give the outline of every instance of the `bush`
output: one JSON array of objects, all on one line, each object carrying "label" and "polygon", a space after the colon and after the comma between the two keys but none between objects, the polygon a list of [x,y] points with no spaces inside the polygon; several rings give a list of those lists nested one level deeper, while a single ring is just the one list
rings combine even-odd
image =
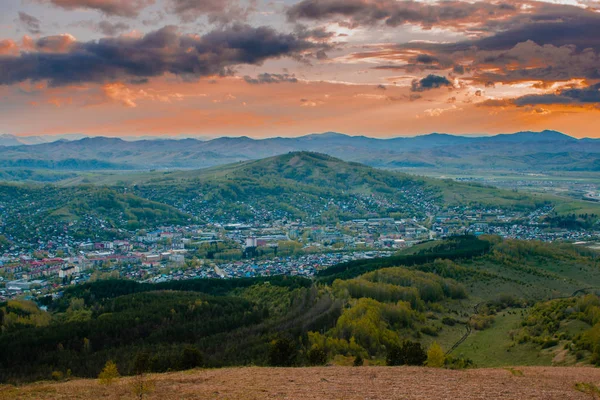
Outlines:
[{"label": "bush", "polygon": [[453,357],[451,355],[447,356],[446,355],[445,364],[446,368],[453,369],[464,369],[469,368],[473,366],[473,361],[470,359],[461,356],[457,357]]},{"label": "bush", "polygon": [[391,366],[398,365],[407,365],[420,366],[424,364],[427,359],[427,355],[420,343],[407,340],[405,340],[401,346],[390,346],[387,353],[386,364]]},{"label": "bush", "polygon": [[469,322],[469,323],[473,329],[478,330],[483,330],[489,328],[494,323],[495,319],[496,318],[492,315],[486,315],[488,316],[480,315],[476,315],[472,317],[472,318]]},{"label": "bush", "polygon": [[203,356],[201,352],[197,348],[193,346],[186,346],[182,352],[181,361],[181,365],[182,369],[191,369],[203,366]]},{"label": "bush", "polygon": [[273,366],[277,366],[288,367],[294,365],[296,361],[297,356],[297,352],[296,345],[293,340],[285,337],[274,340],[271,343],[269,354],[269,364]]},{"label": "bush", "polygon": [[98,376],[99,382],[101,384],[109,386],[112,384],[115,379],[119,378],[120,375],[118,371],[117,366],[112,360],[108,360],[105,366]]},{"label": "bush", "polygon": [[429,336],[438,336],[438,332],[435,327],[426,326],[422,328],[421,329],[421,333],[422,333]]},{"label": "bush", "polygon": [[307,355],[308,359],[310,365],[325,365],[327,362],[327,352],[320,347],[316,346],[312,348],[311,348],[308,353]]},{"label": "bush", "polygon": [[364,362],[364,361],[361,355],[360,354],[356,356],[352,365],[356,367],[363,366]]},{"label": "bush", "polygon": [[559,340],[557,339],[553,339],[547,338],[542,342],[541,347],[543,349],[545,349],[556,346],[559,344]]},{"label": "bush", "polygon": [[52,380],[59,381],[63,380],[64,376],[64,374],[60,371],[53,371],[51,375],[52,379]]}]

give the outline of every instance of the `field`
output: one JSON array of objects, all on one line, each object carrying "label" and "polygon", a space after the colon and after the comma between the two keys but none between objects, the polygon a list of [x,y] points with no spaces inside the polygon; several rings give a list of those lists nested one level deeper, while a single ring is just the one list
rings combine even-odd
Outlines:
[{"label": "field", "polygon": [[549,351],[541,352],[539,348],[531,344],[525,344],[515,345],[509,337],[509,331],[517,328],[521,320],[520,310],[515,310],[514,313],[503,312],[497,316],[494,324],[491,328],[481,331],[475,331],[454,351],[453,355],[460,355],[472,359],[475,365],[479,367],[506,367],[516,365],[535,365],[540,366],[551,365],[553,356]]},{"label": "field", "polygon": [[[600,370],[592,368],[525,367],[517,369],[481,369],[461,371],[408,367],[365,367],[273,368],[260,368],[254,367],[207,370],[193,370],[175,373],[149,375],[155,386],[154,392],[143,398],[150,399],[363,399],[534,399],[547,400],[592,399],[600,378]],[[103,386],[94,380],[75,380],[58,383],[43,382],[20,387],[0,386],[0,399],[93,399],[134,399],[130,386],[133,378],[123,378],[109,386]]]}]

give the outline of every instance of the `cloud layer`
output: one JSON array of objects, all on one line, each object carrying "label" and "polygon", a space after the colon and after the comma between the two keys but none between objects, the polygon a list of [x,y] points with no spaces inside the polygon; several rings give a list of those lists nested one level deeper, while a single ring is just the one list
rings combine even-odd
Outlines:
[{"label": "cloud layer", "polygon": [[111,16],[131,17],[135,17],[145,8],[150,5],[154,4],[155,0],[38,0],[38,1],[49,4],[69,10],[84,9],[95,10]]},{"label": "cloud layer", "polygon": [[[111,132],[115,129],[153,130],[154,119],[163,121],[162,130],[177,122],[173,113],[185,114],[185,130],[200,129],[196,114],[206,119],[219,110],[210,131],[232,134],[251,125],[261,134],[285,135],[280,126],[300,132],[326,130],[355,130],[359,133],[397,134],[409,130],[438,130],[480,132],[567,127],[585,135],[597,122],[600,105],[600,0],[280,0],[10,0],[11,11],[0,16],[0,101],[7,106],[0,109],[0,132],[24,132],[18,126],[33,126],[29,118],[16,119],[16,115],[49,108],[46,121],[69,121],[74,115],[93,108],[102,118],[88,117],[105,127],[66,124],[65,130]],[[226,116],[229,111],[245,116],[243,123]],[[133,113],[136,120],[123,123]]]},{"label": "cloud layer", "polygon": [[131,37],[106,38],[98,41],[84,42],[71,42],[67,48],[59,46],[56,42],[65,38],[41,38],[35,44],[36,52],[26,52],[16,56],[0,56],[0,84],[12,84],[29,80],[35,81],[46,80],[53,86],[90,82],[103,82],[120,80],[156,77],[169,73],[182,76],[187,79],[213,75],[226,75],[231,73],[231,68],[241,64],[250,64],[257,65],[269,59],[285,56],[299,56],[303,51],[316,47],[313,43],[302,40],[291,34],[281,34],[268,27],[253,28],[247,25],[235,25],[213,31],[203,36],[180,35],[176,27],[168,26],[139,38]]}]

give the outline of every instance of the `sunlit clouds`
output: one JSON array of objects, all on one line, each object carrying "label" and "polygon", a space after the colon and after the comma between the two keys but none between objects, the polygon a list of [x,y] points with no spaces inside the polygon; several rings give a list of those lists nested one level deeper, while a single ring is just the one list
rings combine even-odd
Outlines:
[{"label": "sunlit clouds", "polygon": [[222,1],[157,0],[6,0],[0,20],[0,132],[25,135],[56,134],[122,135],[285,136],[327,131],[378,136],[393,136],[438,132],[484,134],[532,129],[556,129],[575,136],[600,136],[593,128],[600,108],[600,1],[503,1],[287,0],[282,2],[234,0]]}]

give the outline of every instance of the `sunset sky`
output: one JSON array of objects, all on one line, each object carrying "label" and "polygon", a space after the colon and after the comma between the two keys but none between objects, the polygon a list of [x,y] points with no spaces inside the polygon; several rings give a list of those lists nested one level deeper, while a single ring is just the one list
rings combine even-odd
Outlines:
[{"label": "sunset sky", "polygon": [[80,134],[86,135],[245,136],[258,137],[291,136],[328,131],[384,137],[440,132],[459,134],[486,134],[545,129],[558,130],[577,137],[600,137],[600,0],[510,1],[281,0],[0,0],[0,134],[31,135]]}]

